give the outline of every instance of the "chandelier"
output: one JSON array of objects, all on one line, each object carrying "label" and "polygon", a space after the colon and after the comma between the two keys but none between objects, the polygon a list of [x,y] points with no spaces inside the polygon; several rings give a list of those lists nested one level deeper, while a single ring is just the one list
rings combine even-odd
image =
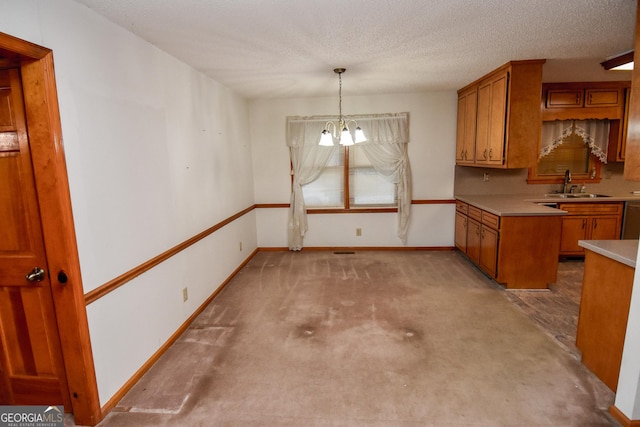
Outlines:
[{"label": "chandelier", "polygon": [[[337,123],[330,121],[326,123],[325,128],[322,132],[319,145],[324,146],[334,146],[334,138],[338,139],[339,144],[346,146],[352,145],[355,143],[363,142],[367,140],[362,129],[358,126],[356,121],[352,119],[348,120],[345,116],[342,115],[342,80],[341,75],[347,70],[344,68],[337,68],[333,70],[339,76],[339,115]],[[349,130],[349,124],[352,123],[355,127],[355,142]]]}]

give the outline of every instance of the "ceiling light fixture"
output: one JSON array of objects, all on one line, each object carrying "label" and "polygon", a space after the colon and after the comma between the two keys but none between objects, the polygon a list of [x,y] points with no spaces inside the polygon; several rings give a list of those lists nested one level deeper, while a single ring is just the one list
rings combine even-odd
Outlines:
[{"label": "ceiling light fixture", "polygon": [[[325,128],[322,132],[319,145],[326,146],[334,146],[334,138],[338,138],[338,142],[342,145],[347,146],[352,145],[355,143],[363,142],[367,140],[362,129],[358,126],[356,121],[352,119],[348,120],[345,116],[342,115],[342,80],[341,75],[347,70],[344,68],[337,68],[333,70],[339,76],[339,115],[337,124],[331,121],[326,122]],[[355,141],[351,134],[348,126],[352,121],[356,127],[355,130]]]},{"label": "ceiling light fixture", "polygon": [[601,64],[605,70],[633,70],[634,64],[634,50],[629,51],[625,52],[610,58],[601,63]]}]

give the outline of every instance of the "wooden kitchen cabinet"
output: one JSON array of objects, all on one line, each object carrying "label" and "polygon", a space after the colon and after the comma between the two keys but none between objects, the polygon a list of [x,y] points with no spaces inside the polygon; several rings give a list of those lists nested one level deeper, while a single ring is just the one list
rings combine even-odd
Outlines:
[{"label": "wooden kitchen cabinet", "polygon": [[457,131],[456,142],[456,164],[473,164],[474,160],[476,129],[477,90],[478,88],[474,87],[464,92],[459,94],[458,101]]},{"label": "wooden kitchen cabinet", "polygon": [[581,361],[605,383],[612,391],[616,392],[617,388],[629,312],[635,269],[590,250],[586,250],[580,307],[576,339],[576,346],[581,352],[582,356]]},{"label": "wooden kitchen cabinet", "polygon": [[455,232],[455,245],[461,252],[466,253],[467,249],[467,224],[468,220],[467,213],[468,205],[463,202],[457,201],[456,204]]},{"label": "wooden kitchen cabinet", "polygon": [[467,250],[466,255],[474,264],[478,265],[480,264],[481,242],[480,238],[481,234],[481,224],[477,221],[468,217],[467,228]]},{"label": "wooden kitchen cabinet", "polygon": [[574,89],[568,88],[566,89],[551,89],[546,92],[546,108],[550,109],[561,108],[578,108],[583,106],[583,89]]},{"label": "wooden kitchen cabinet", "polygon": [[[458,127],[456,164],[461,165],[500,168],[523,168],[535,165],[540,136],[541,128],[530,123],[541,123],[540,101],[542,82],[542,66],[545,60],[531,60],[527,61],[512,61],[459,90],[458,109]],[[474,135],[471,139],[469,132],[473,125],[472,110],[469,106],[472,102],[475,93],[476,101]],[[461,156],[469,150],[472,139],[475,141],[472,158]]]},{"label": "wooden kitchen cabinet", "polygon": [[487,272],[490,276],[495,277],[497,270],[498,239],[498,231],[491,228],[482,223],[480,235],[480,251],[479,264],[480,268]]},{"label": "wooden kitchen cabinet", "polygon": [[556,282],[561,220],[561,216],[510,216],[502,217],[461,201],[456,202],[456,220],[455,237],[456,247],[466,255],[468,259],[493,279],[510,289],[532,289],[547,288],[548,284]]},{"label": "wooden kitchen cabinet", "polygon": [[509,77],[509,72],[505,71],[493,77],[482,82],[478,89],[478,101],[476,131],[476,142],[475,159],[477,164],[501,166],[503,160],[505,136],[505,122],[507,102],[507,89]]},{"label": "wooden kitchen cabinet", "polygon": [[558,208],[569,213],[562,218],[562,225],[560,249],[560,256],[584,256],[584,249],[578,245],[578,240],[616,240],[620,238],[622,220],[623,202],[603,203],[559,203]]},{"label": "wooden kitchen cabinet", "polygon": [[625,153],[629,98],[630,92],[630,81],[609,81],[607,82],[573,82],[543,83],[542,88],[542,121],[569,120],[609,120],[610,126],[607,160],[621,162],[625,160]]}]

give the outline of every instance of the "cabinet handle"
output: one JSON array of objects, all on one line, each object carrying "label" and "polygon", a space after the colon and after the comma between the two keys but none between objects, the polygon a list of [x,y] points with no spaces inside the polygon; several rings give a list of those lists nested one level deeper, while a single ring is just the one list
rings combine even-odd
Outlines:
[{"label": "cabinet handle", "polygon": [[492,148],[490,148],[489,151],[489,159],[492,159]]},{"label": "cabinet handle", "polygon": [[585,229],[586,225],[586,219],[583,219],[582,228],[583,229]]},{"label": "cabinet handle", "polygon": [[484,149],[483,153],[483,157],[486,161],[487,157],[487,149]]},{"label": "cabinet handle", "polygon": [[593,223],[593,229],[596,229],[597,227],[597,219],[594,218]]},{"label": "cabinet handle", "polygon": [[576,93],[576,105],[579,105],[580,98],[580,94],[578,93]]}]

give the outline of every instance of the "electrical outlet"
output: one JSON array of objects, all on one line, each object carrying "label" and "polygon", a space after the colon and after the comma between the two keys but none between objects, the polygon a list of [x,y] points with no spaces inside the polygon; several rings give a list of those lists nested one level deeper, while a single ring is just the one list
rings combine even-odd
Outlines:
[{"label": "electrical outlet", "polygon": [[489,181],[489,177],[490,177],[489,173],[485,173],[487,172],[483,173],[483,181],[485,182]]},{"label": "electrical outlet", "polygon": [[188,290],[186,286],[185,289],[184,287],[182,291],[183,297],[183,302],[186,302],[188,299]]},{"label": "electrical outlet", "polygon": [[362,236],[362,229],[358,227],[357,229],[356,227],[356,236]]}]

